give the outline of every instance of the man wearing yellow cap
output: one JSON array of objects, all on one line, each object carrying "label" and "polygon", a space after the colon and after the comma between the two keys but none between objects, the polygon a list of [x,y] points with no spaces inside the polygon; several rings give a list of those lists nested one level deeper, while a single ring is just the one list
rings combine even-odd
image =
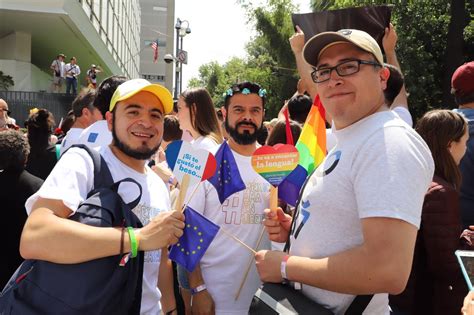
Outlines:
[{"label": "man wearing yellow cap", "polygon": [[364,314],[389,314],[387,293],[397,294],[403,291],[410,273],[413,252],[424,196],[433,175],[434,167],[430,152],[423,140],[406,124],[390,111],[384,100],[384,92],[390,72],[383,65],[383,57],[377,42],[368,34],[360,30],[346,29],[335,32],[325,32],[312,37],[303,48],[302,57],[313,69],[312,76],[323,105],[334,121],[337,143],[303,187],[300,201],[293,220],[278,210],[278,220],[274,220],[276,215],[268,211],[265,223],[271,240],[278,242],[290,241],[289,253],[261,251],[256,254],[256,263],[261,279],[268,282],[279,282],[286,279],[309,298],[330,309],[336,314],[344,314],[354,300],[356,295],[368,295],[367,298],[357,299],[360,315],[365,308]]},{"label": "man wearing yellow cap", "polygon": [[[109,128],[113,135],[113,141],[109,146],[101,147],[99,151],[109,167],[114,181],[118,181],[124,178],[133,178],[142,186],[142,195],[139,203],[133,210],[145,227],[135,230],[139,250],[145,251],[141,310],[141,314],[159,314],[161,310],[169,312],[176,308],[172,288],[172,276],[165,249],[181,236],[184,225],[182,213],[167,211],[171,208],[167,189],[161,179],[147,166],[146,162],[158,148],[162,140],[163,128],[163,117],[173,109],[172,97],[169,91],[161,85],[152,84],[142,79],[134,79],[122,83],[113,94],[106,117]],[[131,250],[131,237],[121,238],[121,230],[113,228],[101,228],[80,224],[67,219],[87,197],[87,193],[93,188],[93,165],[90,156],[81,148],[72,148],[63,155],[40,190],[26,201],[26,208],[29,214],[21,240],[21,253],[24,258],[45,260],[57,263],[69,264],[82,262],[119,254],[122,240],[125,252]],[[126,185],[120,185],[119,193],[126,203],[132,201],[138,194],[137,189]],[[163,290],[162,309],[160,303],[161,293],[157,285]]]}]

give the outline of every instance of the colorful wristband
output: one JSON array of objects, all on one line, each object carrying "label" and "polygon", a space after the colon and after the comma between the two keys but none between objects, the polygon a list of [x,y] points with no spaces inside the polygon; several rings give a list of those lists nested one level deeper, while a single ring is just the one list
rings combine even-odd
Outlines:
[{"label": "colorful wristband", "polygon": [[284,279],[282,280],[288,281],[287,273],[286,270],[287,266],[287,262],[290,256],[289,255],[285,255],[282,260],[281,263],[280,267],[281,277]]},{"label": "colorful wristband", "polygon": [[137,256],[138,252],[138,242],[136,237],[135,232],[133,227],[127,227],[127,229],[130,239],[131,254],[131,258],[135,258]]},{"label": "colorful wristband", "polygon": [[202,284],[200,285],[195,288],[191,288],[191,294],[194,295],[207,289],[207,286],[204,284]]}]

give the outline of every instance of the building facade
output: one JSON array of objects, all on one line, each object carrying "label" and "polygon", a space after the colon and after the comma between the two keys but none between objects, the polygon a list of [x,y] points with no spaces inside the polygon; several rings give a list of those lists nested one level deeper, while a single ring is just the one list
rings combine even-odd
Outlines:
[{"label": "building facade", "polygon": [[[148,80],[152,82],[162,84],[172,91],[173,87],[173,65],[166,64],[163,58],[164,55],[169,53],[172,54],[174,50],[174,30],[175,0],[140,0],[141,14],[141,22],[140,65],[140,77]],[[158,49],[157,60],[154,62],[154,52],[151,46],[153,42],[158,42]]]},{"label": "building facade", "polygon": [[98,77],[98,81],[112,74],[122,74],[129,78],[139,78],[140,64],[140,51],[141,47],[140,34],[141,16],[139,0],[1,0],[0,5],[0,70],[6,75],[12,76],[15,84],[9,90],[22,91],[50,91],[52,80],[51,64],[58,54],[62,53],[66,55],[66,64],[74,55],[82,72],[79,78],[79,85],[86,85],[85,73],[93,63],[104,70]]}]

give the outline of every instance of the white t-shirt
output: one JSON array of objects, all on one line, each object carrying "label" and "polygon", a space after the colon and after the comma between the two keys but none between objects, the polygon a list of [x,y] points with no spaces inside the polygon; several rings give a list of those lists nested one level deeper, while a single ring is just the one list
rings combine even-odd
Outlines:
[{"label": "white t-shirt", "polygon": [[[203,182],[189,204],[194,209],[251,247],[255,249],[258,239],[263,228],[262,221],[264,217],[264,209],[269,207],[269,194],[270,184],[255,172],[251,165],[251,157],[243,156],[232,151],[239,169],[240,174],[246,186],[245,190],[235,193],[225,200],[221,207],[215,188],[207,181]],[[254,294],[261,283],[255,267],[254,256],[248,250],[220,230],[201,260],[200,265],[205,284],[215,303],[216,314],[247,314]],[[234,300],[249,263],[251,263],[251,268],[238,300]],[[266,231],[258,249],[270,249],[270,244]]]},{"label": "white t-shirt", "polygon": [[111,143],[113,138],[111,132],[108,128],[107,120],[99,120],[92,124],[88,128],[84,129],[79,138],[78,143],[84,144],[90,147],[98,147],[107,146]]},{"label": "white t-shirt", "polygon": [[201,136],[196,139],[192,140],[191,143],[192,144],[194,148],[201,149],[211,152],[215,152],[219,146],[219,144],[214,141],[211,137],[210,137]]},{"label": "white t-shirt", "polygon": [[[408,109],[404,107],[398,106],[390,110],[393,112],[397,115],[397,117],[401,119],[411,127],[413,126],[413,122],[412,117]],[[328,152],[332,150],[336,145],[337,143],[337,139],[335,134],[333,128],[330,128],[326,129],[326,148]]]},{"label": "white t-shirt", "polygon": [[79,144],[78,140],[80,136],[80,135],[84,129],[82,128],[71,128],[63,139],[61,143],[60,151],[61,155],[71,146],[74,144]]},{"label": "white t-shirt", "polygon": [[[91,157],[83,149],[73,148],[62,156],[38,192],[31,196],[25,204],[28,214],[31,212],[33,204],[39,197],[51,199],[61,199],[68,208],[74,211],[82,201],[86,199],[87,193],[93,188],[93,163]],[[112,152],[108,146],[99,149],[108,166],[114,181],[129,177],[134,179],[141,185],[143,190],[141,199],[138,205],[132,210],[144,225],[162,211],[167,211],[171,208],[168,190],[162,180],[147,166],[145,174],[137,172],[121,162]],[[141,314],[159,314],[161,309],[160,300],[161,294],[157,286],[161,250],[145,252],[142,294]],[[132,202],[138,195],[138,190],[135,184],[120,184],[119,193],[125,202]]]},{"label": "white t-shirt", "polygon": [[[361,219],[373,217],[385,217],[403,220],[418,228],[420,223],[422,204],[434,172],[434,165],[429,148],[418,134],[391,111],[385,111],[373,114],[346,128],[334,131],[339,142],[310,178],[304,188],[296,222],[291,238],[290,255],[318,258],[328,257],[352,248],[363,243]],[[336,314],[343,314],[354,298],[354,295],[336,293],[303,284],[303,293],[320,304],[331,309]],[[389,314],[388,294],[375,294],[364,314]]]}]

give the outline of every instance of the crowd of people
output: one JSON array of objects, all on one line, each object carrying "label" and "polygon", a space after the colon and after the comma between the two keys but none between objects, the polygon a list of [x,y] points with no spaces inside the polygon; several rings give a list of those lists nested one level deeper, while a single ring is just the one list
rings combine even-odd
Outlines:
[{"label": "crowd of people", "polygon": [[[51,91],[55,93],[63,93],[63,87],[65,83],[66,94],[76,95],[78,91],[78,87],[82,85],[79,81],[79,76],[81,73],[80,67],[77,63],[76,57],[71,57],[69,63],[65,63],[66,56],[61,53],[51,62],[50,68],[52,71],[53,78],[51,87]],[[97,86],[97,75],[102,72],[102,69],[94,64],[93,63],[86,72],[86,81],[84,86],[95,89]]]},{"label": "crowd of people", "polygon": [[[456,110],[439,109],[427,112],[413,126],[402,71],[395,52],[397,37],[395,29],[390,24],[383,39],[384,58],[379,44],[366,32],[353,29],[321,33],[306,41],[299,26],[290,41],[301,79],[294,96],[283,104],[278,118],[264,122],[267,88],[248,81],[236,83],[223,92],[224,106],[217,110],[207,90],[203,88],[186,89],[175,102],[166,87],[140,79],[110,76],[96,86],[98,69],[93,64],[87,73],[89,88],[80,90],[61,126],[62,134],[57,140],[52,136],[55,124],[53,115],[45,109],[34,109],[26,122],[26,136],[20,133],[5,101],[0,99],[0,178],[7,217],[2,226],[9,236],[0,282],[3,287],[23,259],[42,260],[60,264],[76,264],[135,251],[144,252],[140,314],[177,314],[177,297],[174,292],[173,268],[168,256],[168,247],[177,243],[185,227],[185,218],[177,203],[180,184],[166,162],[166,147],[173,141],[182,139],[214,154],[227,144],[239,170],[229,180],[239,176],[246,188],[222,199],[214,184],[206,181],[198,186],[189,201],[189,206],[226,231],[217,234],[194,271],[190,272],[178,264],[176,273],[185,314],[251,314],[254,295],[262,282],[287,283],[295,290],[336,314],[343,314],[356,303],[364,314],[460,314],[474,314],[474,293],[470,293],[454,254],[457,249],[473,249],[474,203],[474,119],[474,61],[460,66],[452,76],[452,92],[458,106]],[[253,169],[251,156],[260,146],[287,143],[287,124],[295,143],[317,95],[326,110],[327,157],[305,181],[296,208],[281,201],[276,209],[270,209],[270,184]],[[94,171],[91,157],[74,143],[97,149],[110,170],[113,181],[131,177],[141,185],[141,197],[133,212],[143,224],[142,228],[99,227],[80,224],[69,219],[94,188]],[[63,53],[52,64],[54,90],[60,92],[65,78],[67,93],[77,94],[79,69],[74,56],[65,65]],[[134,189],[119,188],[119,193],[127,203],[137,197]],[[289,116],[289,123],[284,118],[285,110]],[[253,249],[254,255],[242,243]]]}]

